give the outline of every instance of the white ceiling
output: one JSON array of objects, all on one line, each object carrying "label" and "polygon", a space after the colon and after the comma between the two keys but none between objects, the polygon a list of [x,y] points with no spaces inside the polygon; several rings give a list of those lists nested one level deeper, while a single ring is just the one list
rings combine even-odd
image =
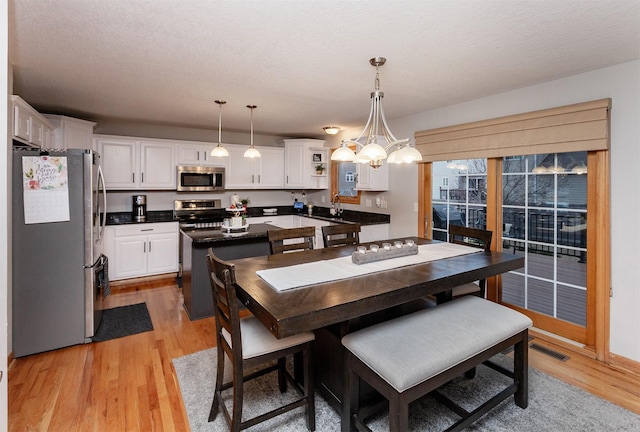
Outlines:
[{"label": "white ceiling", "polygon": [[345,128],[363,126],[369,111],[369,96],[374,86],[375,68],[369,64],[370,57],[385,56],[388,63],[380,68],[381,90],[385,92],[384,107],[388,118],[404,116],[640,58],[640,0],[355,0],[264,0],[242,1],[200,0],[9,0],[9,55],[14,67],[14,91],[42,112],[64,114],[95,121],[109,117],[216,130],[219,111],[214,99],[224,99],[228,102],[223,109],[223,130],[248,130],[250,114],[247,104],[258,105],[254,113],[255,132],[289,136],[321,136],[323,126],[336,125]]}]

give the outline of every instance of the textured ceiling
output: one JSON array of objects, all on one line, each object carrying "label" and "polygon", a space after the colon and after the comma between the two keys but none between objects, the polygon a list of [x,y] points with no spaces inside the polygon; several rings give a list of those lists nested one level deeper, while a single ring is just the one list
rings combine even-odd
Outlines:
[{"label": "textured ceiling", "polygon": [[42,112],[65,114],[96,121],[106,118],[120,118],[144,122],[217,129],[218,108],[214,99],[228,100],[223,110],[223,130],[248,130],[250,114],[246,104],[255,104],[254,121],[256,132],[288,136],[321,136],[323,126],[336,125],[344,128],[364,126],[376,70],[367,61],[376,56],[387,57],[387,64],[380,68],[381,90],[385,92],[384,107],[388,118],[399,117],[640,58],[640,0],[410,0],[322,1],[273,0],[251,1],[184,0],[9,0],[9,57],[14,66],[14,91]]}]

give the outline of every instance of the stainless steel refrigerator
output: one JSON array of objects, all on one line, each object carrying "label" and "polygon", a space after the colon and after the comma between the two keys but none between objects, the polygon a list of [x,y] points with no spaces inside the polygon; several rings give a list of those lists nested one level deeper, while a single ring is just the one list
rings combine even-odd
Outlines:
[{"label": "stainless steel refrigerator", "polygon": [[[18,357],[68,346],[90,342],[100,322],[103,296],[100,283],[105,259],[101,252],[106,214],[106,193],[100,163],[100,156],[91,150],[41,151],[37,149],[13,148],[12,215],[12,343],[14,355]],[[45,187],[41,183],[43,174],[53,186]],[[29,164],[36,164],[37,169],[25,168]]]}]

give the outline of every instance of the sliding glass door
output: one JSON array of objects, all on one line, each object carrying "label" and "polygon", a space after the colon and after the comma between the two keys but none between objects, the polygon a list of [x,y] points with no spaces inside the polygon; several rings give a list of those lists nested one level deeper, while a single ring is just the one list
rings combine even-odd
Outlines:
[{"label": "sliding glass door", "polygon": [[[476,159],[433,162],[431,168],[430,194],[431,212],[430,238],[446,241],[448,224],[454,224],[494,231],[495,249],[525,257],[525,268],[502,275],[496,288],[497,300],[524,312],[533,319],[536,327],[583,343],[587,340],[586,331],[588,323],[587,268],[587,187],[588,183],[587,152],[512,156],[494,160],[489,165],[487,159]],[[488,167],[498,167],[494,176],[488,176]],[[487,200],[497,203],[492,207],[488,207]],[[488,177],[495,183],[488,188]]]},{"label": "sliding glass door", "polygon": [[503,275],[500,301],[531,312],[535,315],[544,315],[546,319],[538,319],[535,326],[561,335],[584,340],[587,323],[587,153],[583,152],[507,157],[502,160],[502,250],[525,257],[525,268]]}]

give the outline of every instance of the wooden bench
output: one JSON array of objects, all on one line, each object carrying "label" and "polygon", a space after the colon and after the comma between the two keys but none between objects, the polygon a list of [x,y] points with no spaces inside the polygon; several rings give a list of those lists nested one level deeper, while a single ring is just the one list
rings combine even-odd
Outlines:
[{"label": "wooden bench", "polygon": [[[501,305],[473,296],[466,296],[432,308],[422,310],[354,332],[343,337],[342,342],[345,347],[345,380],[342,417],[342,431],[368,430],[364,419],[375,413],[370,407],[359,407],[359,379],[364,380],[389,401],[389,431],[394,432],[406,431],[408,427],[408,409],[409,403],[435,390],[444,384],[482,363],[509,377],[513,380],[505,389],[474,410],[470,412],[438,393],[436,399],[460,416],[460,420],[446,430],[460,430],[472,423],[508,397],[514,395],[516,405],[526,409],[528,402],[528,329],[533,322],[525,315]],[[514,345],[514,365],[512,372],[487,360],[496,354]]]}]

